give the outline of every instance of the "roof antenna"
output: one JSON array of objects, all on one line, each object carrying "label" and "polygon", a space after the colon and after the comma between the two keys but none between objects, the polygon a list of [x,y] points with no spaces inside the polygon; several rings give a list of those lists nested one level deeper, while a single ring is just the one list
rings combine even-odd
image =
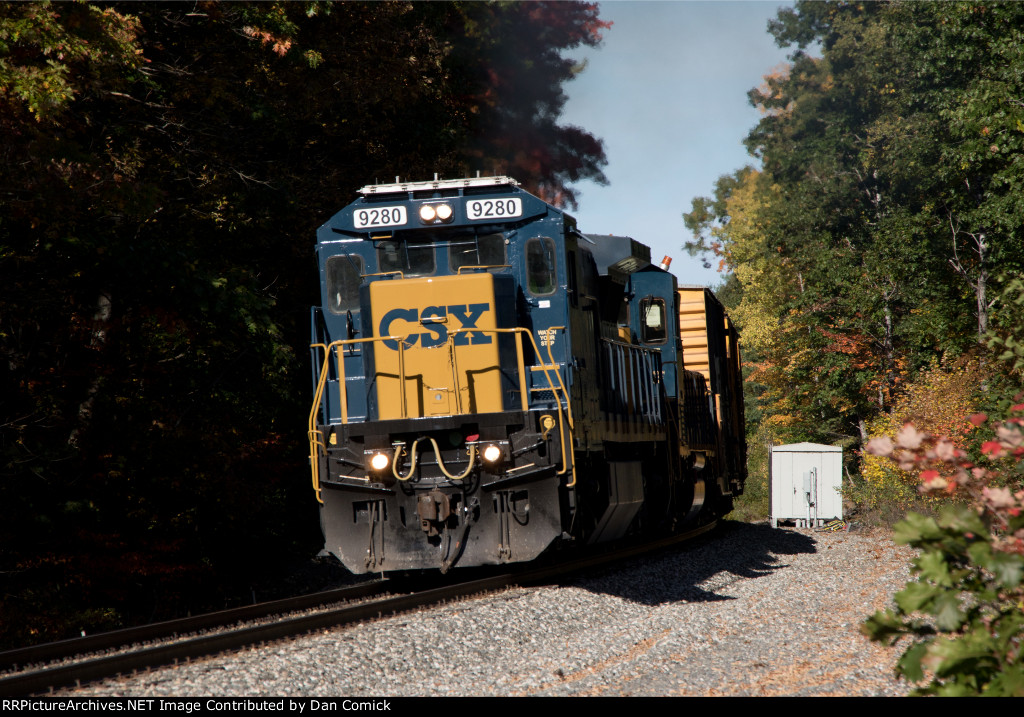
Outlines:
[{"label": "roof antenna", "polygon": [[400,178],[397,174],[395,177],[395,183],[398,184],[400,183]]},{"label": "roof antenna", "polygon": [[434,180],[435,182],[438,181],[438,174],[436,171],[434,174]]},{"label": "roof antenna", "polygon": [[480,178],[481,174],[481,171],[478,169],[476,172],[476,177],[479,178]]}]

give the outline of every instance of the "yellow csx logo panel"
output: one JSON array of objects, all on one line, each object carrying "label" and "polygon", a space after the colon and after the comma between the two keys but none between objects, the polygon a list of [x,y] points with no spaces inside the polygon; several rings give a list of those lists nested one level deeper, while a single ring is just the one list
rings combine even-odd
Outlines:
[{"label": "yellow csx logo panel", "polygon": [[[502,411],[502,399],[498,341],[495,334],[472,329],[497,329],[495,305],[494,277],[489,274],[376,281],[369,286],[375,337],[403,337],[404,367],[400,366],[398,340],[376,342],[374,371],[380,419],[403,418]],[[403,415],[402,391],[406,410]]]}]

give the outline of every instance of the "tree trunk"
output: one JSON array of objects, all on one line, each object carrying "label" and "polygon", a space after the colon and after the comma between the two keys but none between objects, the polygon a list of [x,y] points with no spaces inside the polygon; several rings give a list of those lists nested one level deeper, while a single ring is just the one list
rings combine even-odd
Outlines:
[{"label": "tree trunk", "polygon": [[[92,349],[101,350],[106,343],[108,330],[112,313],[112,300],[109,292],[101,292],[96,303],[96,310],[93,317],[93,329],[89,344]],[[68,438],[68,444],[77,447],[78,437],[83,430],[88,427],[91,420],[94,399],[99,390],[102,380],[102,376],[98,371],[88,389],[85,400],[79,405],[78,414],[78,423],[71,433]]]},{"label": "tree trunk", "polygon": [[[987,289],[987,271],[983,262],[980,267],[975,289],[977,305],[978,321],[978,343],[984,345],[984,337],[988,330],[987,305],[986,291]],[[980,248],[979,255],[983,250],[984,245],[982,241]]]}]

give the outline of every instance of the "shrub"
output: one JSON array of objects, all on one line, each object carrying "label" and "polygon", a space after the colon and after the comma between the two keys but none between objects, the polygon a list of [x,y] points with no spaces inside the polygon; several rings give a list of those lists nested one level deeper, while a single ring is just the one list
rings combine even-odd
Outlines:
[{"label": "shrub", "polygon": [[971,505],[945,505],[937,519],[912,512],[895,527],[895,539],[921,551],[912,566],[918,577],[895,596],[896,609],[875,613],[861,628],[872,640],[892,643],[909,636],[910,643],[896,666],[897,674],[914,682],[928,682],[914,691],[918,694],[1024,696],[1024,491],[1021,487],[1021,470],[1024,465],[1024,404],[1020,394],[1004,420],[990,421],[983,413],[971,416],[971,424],[991,431],[991,439],[983,443],[978,456],[973,457],[948,438],[925,433],[908,423],[893,439],[877,437],[868,443],[867,451],[919,476],[923,493],[966,497]]},{"label": "shrub", "polygon": [[[976,394],[979,386],[987,379],[990,372],[975,357],[965,357],[953,362],[936,364],[919,373],[896,400],[891,411],[880,415],[867,423],[868,436],[872,438],[894,435],[905,423],[912,421],[918,430],[934,435],[946,436],[955,448],[965,450],[974,428],[965,417],[976,410]],[[870,512],[893,511],[901,515],[909,509],[925,507],[932,511],[937,507],[934,499],[922,498],[917,490],[918,480],[912,472],[885,458],[865,452],[862,457],[860,474],[863,482],[845,491],[845,496]]]},{"label": "shrub", "polygon": [[753,522],[767,519],[770,513],[769,494],[769,468],[771,447],[779,442],[777,427],[762,421],[752,436],[748,436],[748,454],[747,463],[748,475],[743,494],[736,500],[734,510],[730,515],[730,519],[746,522]]}]

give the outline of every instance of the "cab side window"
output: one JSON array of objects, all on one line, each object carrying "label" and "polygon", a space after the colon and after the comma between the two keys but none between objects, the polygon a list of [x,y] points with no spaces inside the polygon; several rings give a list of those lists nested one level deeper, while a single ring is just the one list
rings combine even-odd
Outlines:
[{"label": "cab side window", "polygon": [[334,314],[343,314],[349,311],[359,311],[359,289],[363,272],[363,266],[362,257],[355,255],[339,255],[328,258],[326,263],[327,283],[327,309]]},{"label": "cab side window", "polygon": [[537,296],[553,295],[556,288],[556,265],[554,240],[546,237],[536,237],[528,240],[526,246],[527,286],[531,294]]},{"label": "cab side window", "polygon": [[640,312],[642,327],[642,342],[647,343],[664,343],[667,339],[667,323],[666,305],[663,299],[655,297],[646,297],[641,301]]}]

